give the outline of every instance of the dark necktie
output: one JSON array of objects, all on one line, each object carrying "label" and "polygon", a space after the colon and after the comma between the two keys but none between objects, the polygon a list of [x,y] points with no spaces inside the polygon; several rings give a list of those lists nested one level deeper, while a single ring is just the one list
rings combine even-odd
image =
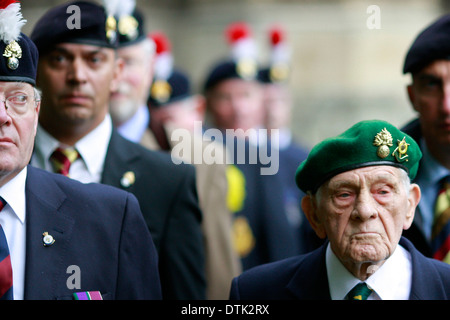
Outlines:
[{"label": "dark necktie", "polygon": [[55,172],[62,174],[69,177],[69,170],[72,163],[80,157],[79,153],[76,149],[71,147],[72,148],[57,148],[52,154],[50,158],[52,164]]},{"label": "dark necktie", "polygon": [[442,183],[435,203],[434,216],[432,231],[432,240],[433,258],[450,263],[450,193],[450,185],[448,178],[447,176]]},{"label": "dark necktie", "polygon": [[[13,281],[11,261],[10,256],[9,249],[5,235],[2,227],[0,224],[0,300],[13,300]],[[3,198],[0,197],[0,212],[6,204]]]},{"label": "dark necktie", "polygon": [[363,282],[357,284],[352,290],[351,289],[347,295],[348,300],[367,300],[367,299],[372,292],[372,290],[368,288],[368,286]]}]

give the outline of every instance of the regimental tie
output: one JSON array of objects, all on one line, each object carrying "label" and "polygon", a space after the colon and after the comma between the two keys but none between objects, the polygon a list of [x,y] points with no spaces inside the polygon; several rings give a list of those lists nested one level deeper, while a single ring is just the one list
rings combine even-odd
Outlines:
[{"label": "regimental tie", "polygon": [[[0,300],[13,300],[13,279],[11,262],[8,244],[2,227],[0,224]],[[6,204],[3,198],[0,197],[0,212]]]},{"label": "regimental tie", "polygon": [[432,242],[433,256],[434,258],[445,262],[450,263],[450,186],[449,177],[446,177],[441,184],[441,187],[436,200],[434,214],[432,233]]},{"label": "regimental tie", "polygon": [[351,289],[347,295],[348,300],[367,300],[367,299],[373,291],[373,290],[368,287],[365,282],[359,282],[352,290]]},{"label": "regimental tie", "polygon": [[75,160],[81,157],[78,152],[75,148],[71,147],[66,148],[62,148],[58,147],[52,154],[50,158],[51,162],[53,166],[54,172],[62,174],[69,177],[69,171],[70,167]]}]

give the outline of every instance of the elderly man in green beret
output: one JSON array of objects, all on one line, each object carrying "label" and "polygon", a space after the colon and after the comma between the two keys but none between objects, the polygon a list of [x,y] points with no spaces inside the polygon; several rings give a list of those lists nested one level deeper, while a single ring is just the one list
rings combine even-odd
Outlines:
[{"label": "elderly man in green beret", "polygon": [[318,236],[327,239],[322,247],[310,253],[253,268],[233,280],[230,299],[300,299],[367,300],[450,299],[450,267],[442,262],[424,257],[408,240],[402,237],[402,232],[410,227],[421,195],[419,186],[410,182],[416,175],[422,154],[415,140],[385,121],[361,121],[338,136],[324,140],[312,149],[307,159],[300,164],[295,177],[298,187],[307,194],[302,200],[302,207],[309,222]]}]

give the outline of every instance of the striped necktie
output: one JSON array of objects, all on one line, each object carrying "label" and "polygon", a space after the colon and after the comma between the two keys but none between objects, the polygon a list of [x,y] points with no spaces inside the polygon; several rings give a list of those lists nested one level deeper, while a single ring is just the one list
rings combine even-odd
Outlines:
[{"label": "striped necktie", "polygon": [[[0,224],[0,300],[13,300],[13,282],[12,269],[10,255],[6,237],[3,230],[2,226]],[[0,212],[6,204],[3,198],[0,197]]]},{"label": "striped necktie", "polygon": [[365,282],[361,282],[356,285],[356,286],[352,288],[347,295],[348,300],[367,300],[367,299],[372,292],[373,290],[368,287]]},{"label": "striped necktie", "polygon": [[435,204],[434,216],[432,232],[432,240],[433,258],[449,263],[450,263],[450,186],[449,177],[445,177],[441,183],[441,185]]},{"label": "striped necktie", "polygon": [[59,147],[53,152],[50,158],[52,164],[55,172],[65,175],[65,176],[69,176],[69,170],[72,163],[80,157],[79,153],[76,149],[72,147],[66,148],[61,148]]}]

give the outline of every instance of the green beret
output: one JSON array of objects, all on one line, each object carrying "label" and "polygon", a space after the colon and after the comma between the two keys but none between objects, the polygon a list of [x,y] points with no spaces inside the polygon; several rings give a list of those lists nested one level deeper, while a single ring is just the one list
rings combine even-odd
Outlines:
[{"label": "green beret", "polygon": [[387,122],[376,120],[359,122],[338,136],[326,139],[315,146],[310,152],[306,160],[301,163],[296,172],[295,178],[297,185],[302,191],[315,193],[324,182],[336,175],[343,172],[367,166],[389,165],[403,169],[407,172],[412,181],[416,176],[422,154],[418,145],[411,137]]}]

